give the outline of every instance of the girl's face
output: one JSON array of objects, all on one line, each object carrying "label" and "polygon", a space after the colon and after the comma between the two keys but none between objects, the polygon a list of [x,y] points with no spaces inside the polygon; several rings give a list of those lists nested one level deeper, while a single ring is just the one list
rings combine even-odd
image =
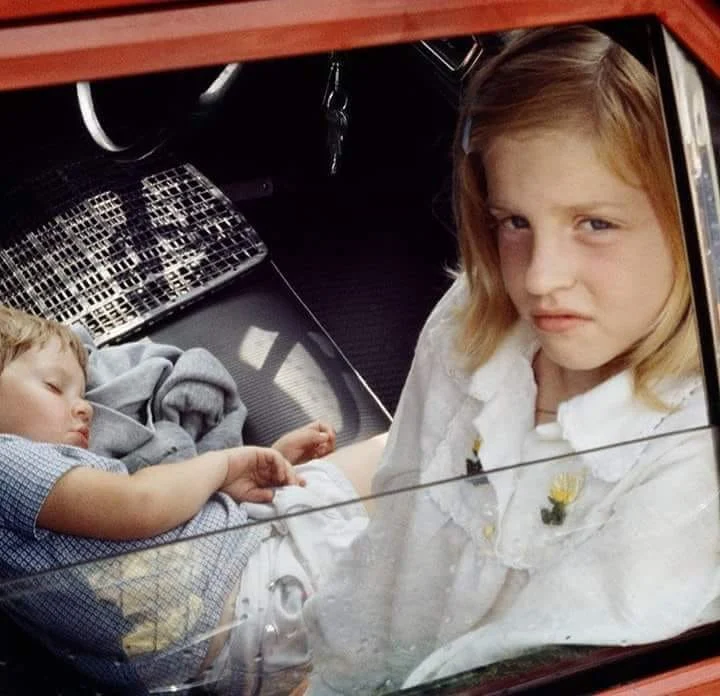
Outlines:
[{"label": "girl's face", "polygon": [[593,138],[578,131],[533,130],[520,135],[498,137],[492,141],[484,158],[488,189],[488,206],[496,222],[502,278],[508,293],[520,316],[533,327],[545,356],[560,368],[573,371],[595,371],[635,344],[649,332],[669,296],[673,283],[673,262],[670,249],[646,192],[621,180],[596,155]]}]

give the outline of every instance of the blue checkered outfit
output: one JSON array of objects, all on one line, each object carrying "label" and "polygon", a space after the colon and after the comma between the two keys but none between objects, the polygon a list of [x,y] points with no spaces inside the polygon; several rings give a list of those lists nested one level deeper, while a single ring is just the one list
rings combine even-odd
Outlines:
[{"label": "blue checkered outfit", "polygon": [[208,650],[209,635],[217,627],[226,598],[236,584],[247,561],[260,542],[260,533],[249,522],[245,508],[223,493],[215,494],[195,517],[183,525],[151,539],[125,542],[109,541],[59,534],[38,528],[35,523],[44,500],[60,477],[74,467],[84,466],[129,476],[126,466],[120,460],[105,458],[75,447],[32,442],[16,436],[0,435],[0,599],[4,611],[53,651],[96,680],[127,693],[145,694],[147,690],[195,678]]}]

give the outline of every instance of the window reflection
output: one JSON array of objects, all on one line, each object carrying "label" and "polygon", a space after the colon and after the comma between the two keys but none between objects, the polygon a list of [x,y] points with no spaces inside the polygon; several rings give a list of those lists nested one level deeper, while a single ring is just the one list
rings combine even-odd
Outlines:
[{"label": "window reflection", "polygon": [[[89,675],[137,670],[155,693],[211,682],[220,694],[235,694],[238,684],[252,683],[276,693],[288,693],[309,674],[342,693],[367,693],[429,683],[469,670],[524,655],[517,663],[468,675],[476,686],[523,667],[588,654],[585,646],[628,645],[661,640],[718,618],[716,552],[720,531],[712,430],[703,428],[607,449],[604,456],[632,457],[637,449],[686,453],[686,459],[669,464],[666,456],[636,472],[633,483],[602,480],[588,470],[577,489],[578,457],[548,459],[489,474],[482,483],[468,476],[377,496],[369,541],[337,565],[324,593],[314,597],[317,561],[306,556],[303,571],[286,572],[280,566],[252,567],[249,578],[215,587],[206,565],[212,548],[240,546],[249,533],[267,540],[284,538],[299,526],[310,529],[321,514],[347,518],[354,503],[346,502],[324,511],[309,510],[254,525],[7,582],[0,586],[1,607]],[[467,530],[454,523],[438,524],[434,501],[460,497],[480,506],[504,472],[518,479],[521,493],[492,524]],[[417,540],[416,552],[398,558],[394,541],[401,529]],[[566,515],[560,524],[547,523],[542,512],[561,499],[566,502]],[[216,658],[198,671],[199,659],[212,643]],[[122,634],[112,650],[113,629]],[[64,620],[59,624],[56,609],[61,606]],[[198,593],[199,579],[209,584]],[[378,594],[393,600],[377,603]]]}]

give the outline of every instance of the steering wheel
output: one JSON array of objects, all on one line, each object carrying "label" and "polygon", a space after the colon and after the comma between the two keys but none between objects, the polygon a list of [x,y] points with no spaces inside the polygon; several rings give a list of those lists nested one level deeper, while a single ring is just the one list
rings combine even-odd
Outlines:
[{"label": "steering wheel", "polygon": [[[109,136],[100,121],[93,96],[91,83],[86,81],[76,83],[76,93],[82,119],[85,126],[93,141],[103,150],[116,155],[121,154],[129,155],[133,150],[137,151],[131,159],[141,159],[150,155],[166,141],[170,134],[170,129],[163,129],[153,142],[148,143],[143,147],[143,139],[126,144],[119,144]],[[195,108],[191,115],[196,116],[206,113],[222,100],[237,77],[242,67],[242,63],[232,63],[225,66],[207,89],[201,93],[197,100]]]}]

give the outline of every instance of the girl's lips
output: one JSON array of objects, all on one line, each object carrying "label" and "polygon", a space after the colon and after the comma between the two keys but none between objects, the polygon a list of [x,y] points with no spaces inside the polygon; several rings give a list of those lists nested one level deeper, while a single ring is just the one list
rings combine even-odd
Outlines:
[{"label": "girl's lips", "polygon": [[532,316],[532,320],[535,327],[540,331],[547,333],[564,333],[572,330],[586,323],[590,320],[585,317],[568,313],[569,314],[537,314]]}]

